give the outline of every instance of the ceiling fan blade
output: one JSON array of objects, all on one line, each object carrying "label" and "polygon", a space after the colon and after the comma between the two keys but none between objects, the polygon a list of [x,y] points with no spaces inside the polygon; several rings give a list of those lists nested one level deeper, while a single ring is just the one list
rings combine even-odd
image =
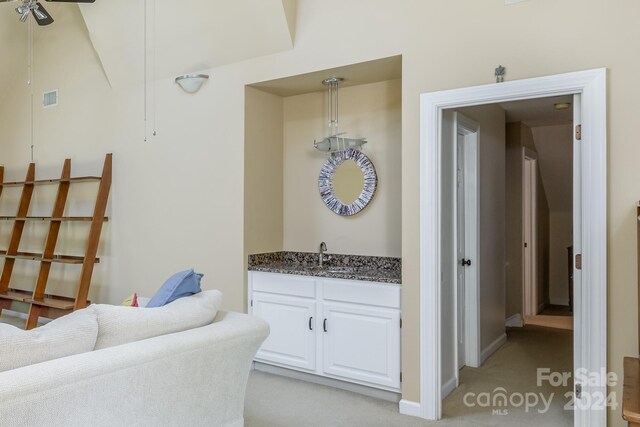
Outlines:
[{"label": "ceiling fan blade", "polygon": [[32,14],[38,25],[42,26],[46,26],[51,24],[55,21],[51,16],[46,10],[40,3],[36,3],[38,9],[34,9]]},{"label": "ceiling fan blade", "polygon": [[47,0],[45,1],[52,2],[61,2],[78,3],[93,3],[96,1],[94,0]]}]

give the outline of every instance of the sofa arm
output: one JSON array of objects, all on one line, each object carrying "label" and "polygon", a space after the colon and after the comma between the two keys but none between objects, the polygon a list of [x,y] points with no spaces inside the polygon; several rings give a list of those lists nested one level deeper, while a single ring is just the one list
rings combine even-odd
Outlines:
[{"label": "sofa arm", "polygon": [[220,313],[213,323],[204,327],[59,359],[0,373],[0,425],[4,427],[23,426],[150,426],[242,426],[245,391],[252,360],[259,347],[269,334],[267,322],[239,313]]}]

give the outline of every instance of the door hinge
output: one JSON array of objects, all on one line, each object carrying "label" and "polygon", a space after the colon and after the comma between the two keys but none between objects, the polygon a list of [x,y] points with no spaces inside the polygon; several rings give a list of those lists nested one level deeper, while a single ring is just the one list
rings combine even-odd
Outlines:
[{"label": "door hinge", "polygon": [[582,140],[582,128],[581,124],[577,125],[576,124],[575,133],[575,139],[579,141]]},{"label": "door hinge", "polygon": [[399,321],[400,325],[401,330],[403,326],[403,321],[401,317],[400,319],[400,323]]},{"label": "door hinge", "polygon": [[401,371],[400,373],[400,380],[401,384],[403,380],[403,376]]},{"label": "door hinge", "polygon": [[583,269],[582,268],[582,256],[581,254],[577,254],[575,257],[575,268],[579,270]]},{"label": "door hinge", "polygon": [[251,300],[250,303],[251,307],[253,307],[253,300]]},{"label": "door hinge", "polygon": [[575,385],[575,390],[574,395],[575,399],[580,399],[581,397],[582,388],[581,384],[577,383]]}]

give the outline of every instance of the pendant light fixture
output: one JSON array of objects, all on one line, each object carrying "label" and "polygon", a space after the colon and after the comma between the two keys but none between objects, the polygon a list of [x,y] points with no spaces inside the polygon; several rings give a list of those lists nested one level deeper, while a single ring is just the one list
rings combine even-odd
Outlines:
[{"label": "pendant light fixture", "polygon": [[327,86],[328,100],[328,118],[329,136],[326,137],[319,141],[314,141],[314,147],[319,150],[324,152],[331,153],[345,151],[351,148],[360,149],[367,142],[366,138],[347,138],[342,136],[347,132],[339,133],[339,85],[345,80],[340,77],[332,77],[322,81],[323,85]]}]

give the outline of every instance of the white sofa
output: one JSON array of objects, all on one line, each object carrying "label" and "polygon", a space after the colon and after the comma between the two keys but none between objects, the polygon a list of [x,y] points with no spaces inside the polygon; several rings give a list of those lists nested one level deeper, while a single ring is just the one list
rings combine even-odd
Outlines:
[{"label": "white sofa", "polygon": [[265,321],[242,314],[219,312],[213,323],[197,328],[61,358],[0,373],[0,427],[76,426],[242,426],[245,392],[252,359],[270,331]]}]

